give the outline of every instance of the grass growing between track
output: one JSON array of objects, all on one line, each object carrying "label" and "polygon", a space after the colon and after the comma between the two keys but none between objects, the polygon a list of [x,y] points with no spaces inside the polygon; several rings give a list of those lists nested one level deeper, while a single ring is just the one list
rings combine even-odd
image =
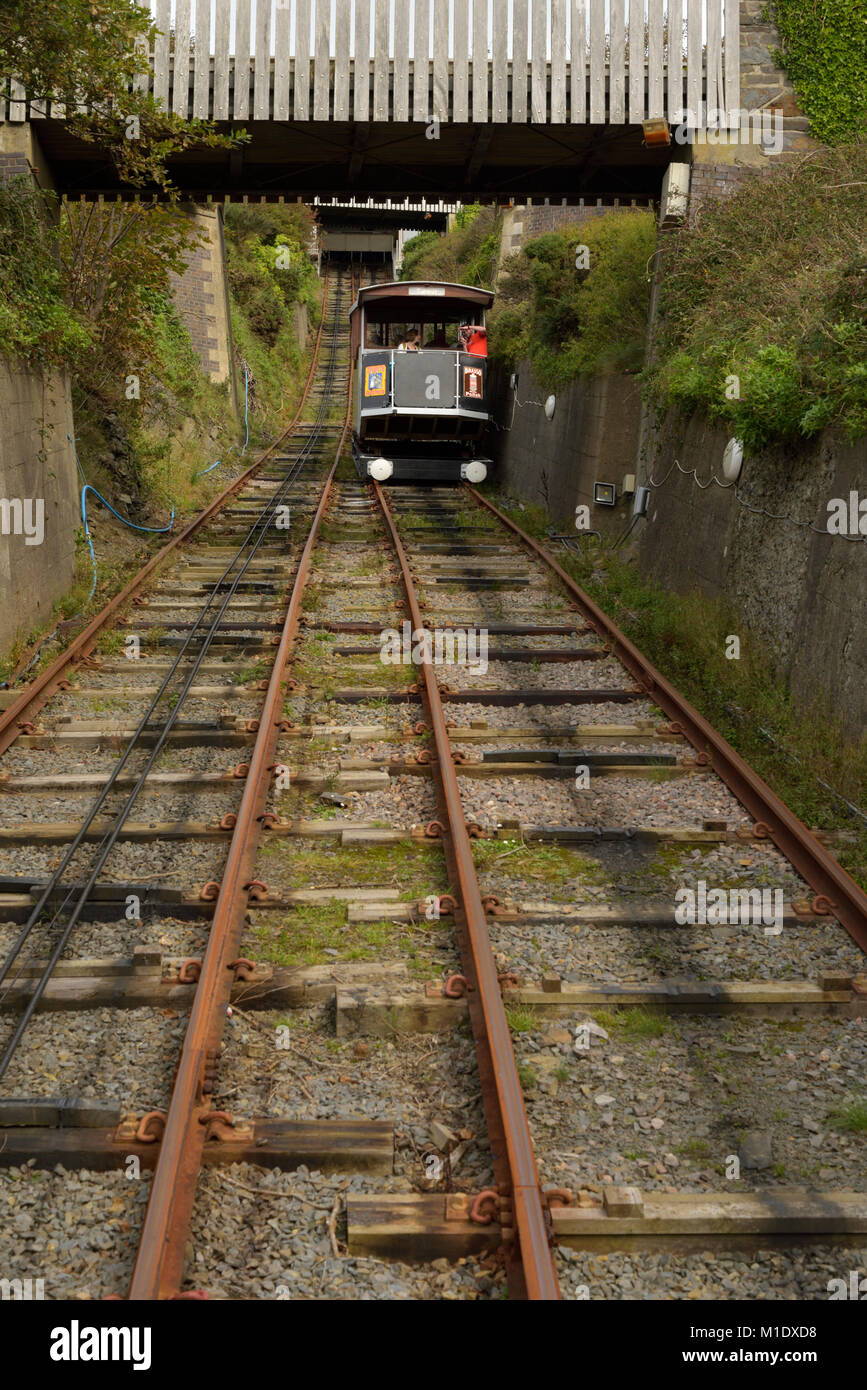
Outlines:
[{"label": "grass growing between track", "polygon": [[345,904],[335,903],[299,906],[277,921],[264,923],[249,928],[256,943],[256,958],[284,967],[309,966],[347,961],[376,961],[388,958],[405,958],[408,970],[425,978],[435,976],[437,970],[420,948],[438,944],[433,935],[439,924],[398,922],[385,919],[375,922],[347,923]]}]

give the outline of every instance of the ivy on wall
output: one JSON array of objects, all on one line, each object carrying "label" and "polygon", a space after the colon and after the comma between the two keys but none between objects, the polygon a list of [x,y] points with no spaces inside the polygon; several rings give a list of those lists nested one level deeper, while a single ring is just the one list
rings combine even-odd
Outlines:
[{"label": "ivy on wall", "polygon": [[834,144],[855,138],[867,129],[867,0],[770,0],[767,16],[778,27],[782,49],[774,54],[775,61],[786,70],[794,85],[799,104],[811,123],[812,133],[824,143]]}]

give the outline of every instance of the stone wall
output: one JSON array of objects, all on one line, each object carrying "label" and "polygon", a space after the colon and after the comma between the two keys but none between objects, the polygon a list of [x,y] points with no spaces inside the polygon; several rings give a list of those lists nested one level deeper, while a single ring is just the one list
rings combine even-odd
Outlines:
[{"label": "stone wall", "polygon": [[44,156],[32,123],[20,124],[0,123],[0,179],[8,179],[29,174],[36,186],[46,190],[55,188],[54,181]]},{"label": "stone wall", "polygon": [[26,636],[37,623],[48,618],[53,602],[70,588],[74,578],[75,534],[79,521],[77,469],[67,436],[73,434],[70,381],[65,374],[43,376],[0,359],[0,498],[12,503],[14,499],[44,503],[44,535],[41,544],[29,544],[25,533],[14,534],[15,512],[0,508],[0,646],[6,647],[17,635]]},{"label": "stone wall", "polygon": [[819,693],[829,697],[852,737],[860,737],[867,721],[867,542],[828,534],[828,502],[864,488],[867,471],[867,440],[850,447],[827,434],[801,449],[770,449],[746,461],[737,489],[712,485],[703,489],[675,465],[696,470],[703,484],[714,474],[722,480],[722,456],[729,436],[696,418],[683,427],[669,422],[661,433],[651,475],[655,481],[647,520],[639,525],[637,554],[640,568],[670,589],[682,593],[695,589],[729,599],[750,631],[764,641],[776,667],[799,701],[806,704]]},{"label": "stone wall", "polygon": [[[791,159],[817,147],[809,132],[809,122],[798,107],[793,86],[786,73],[776,65],[772,54],[781,42],[776,27],[765,18],[766,0],[740,0],[740,93],[742,129],[725,140],[715,137],[711,143],[695,143],[691,151],[692,168],[689,217],[694,221],[708,203],[737,191],[745,178],[772,172],[779,159]],[[759,121],[766,121],[764,135],[769,138],[764,146]]]},{"label": "stone wall", "polygon": [[234,369],[221,205],[215,204],[194,206],[187,204],[183,209],[195,223],[200,243],[188,256],[187,268],[182,275],[171,273],[173,300],[188,331],[204,372],[215,382],[230,380],[234,392]]}]

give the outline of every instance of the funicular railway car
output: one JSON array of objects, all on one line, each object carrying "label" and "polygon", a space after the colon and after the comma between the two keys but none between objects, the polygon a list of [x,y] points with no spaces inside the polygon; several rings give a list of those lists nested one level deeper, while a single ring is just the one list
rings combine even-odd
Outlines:
[{"label": "funicular railway car", "polygon": [[490,422],[488,403],[486,312],[495,300],[491,291],[457,284],[409,281],[363,287],[351,312],[351,348],[356,369],[353,426],[353,456],[358,475],[384,481],[483,482],[492,462],[483,449]]}]

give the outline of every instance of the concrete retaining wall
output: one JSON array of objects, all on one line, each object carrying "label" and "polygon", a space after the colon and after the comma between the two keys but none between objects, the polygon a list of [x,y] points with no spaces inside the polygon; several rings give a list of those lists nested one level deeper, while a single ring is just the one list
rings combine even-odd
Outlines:
[{"label": "concrete retaining wall", "polygon": [[[0,646],[6,647],[18,634],[24,636],[49,614],[53,602],[70,588],[74,578],[75,532],[79,519],[76,467],[67,435],[73,433],[70,382],[64,373],[44,377],[0,359],[0,497],[12,503],[14,499],[44,503],[44,535],[41,544],[29,544],[26,534],[0,534]],[[12,528],[15,518],[14,506],[7,521],[5,508],[0,507],[0,528]]]},{"label": "concrete retaining wall", "polygon": [[[652,478],[661,485],[652,489],[648,518],[639,522],[630,539],[641,572],[676,592],[699,591],[730,600],[746,628],[765,642],[774,665],[802,705],[823,694],[834,704],[850,736],[859,738],[867,722],[867,541],[851,541],[827,533],[828,501],[855,493],[867,501],[867,440],[850,447],[828,435],[801,449],[770,449],[746,461],[737,493],[712,484],[704,489],[677,468],[696,469],[703,484],[715,473],[722,481],[722,457],[729,435],[696,418],[686,424],[670,419],[655,439]],[[541,404],[516,409],[512,428],[498,433],[498,482],[512,495],[546,506],[557,531],[574,535],[574,510],[579,503],[590,505],[591,526],[610,539],[621,535],[631,519],[632,498],[623,498],[614,509],[592,505],[593,481],[622,482],[624,474],[633,473],[641,412],[638,382],[617,375],[573,384],[559,394],[554,421],[548,422]],[[519,368],[518,400],[542,402],[544,395],[526,363]],[[506,374],[494,373],[499,390],[498,420],[508,426],[513,408]],[[741,503],[787,518],[795,521],[773,520]],[[638,483],[649,481],[639,464]],[[818,531],[794,523],[811,521]]]},{"label": "concrete retaining wall", "polygon": [[631,376],[616,374],[571,384],[558,395],[553,421],[547,420],[543,404],[548,395],[537,382],[528,361],[518,365],[517,403],[507,375],[495,366],[491,380],[497,398],[496,419],[509,428],[499,433],[496,440],[497,477],[501,486],[514,495],[546,507],[558,531],[574,533],[575,507],[584,504],[591,506],[591,527],[614,537],[629,523],[631,499],[611,508],[593,506],[593,482],[616,482],[619,494],[624,477],[634,472],[636,443],[641,410],[639,383]]},{"label": "concrete retaining wall", "polygon": [[[828,435],[801,449],[770,449],[746,461],[737,490],[713,485],[703,490],[674,464],[696,469],[703,484],[714,473],[722,480],[722,456],[729,436],[696,418],[685,427],[663,429],[652,475],[661,485],[653,490],[647,523],[640,523],[637,553],[640,569],[676,592],[700,591],[729,598],[749,630],[765,642],[774,665],[802,705],[823,694],[831,700],[851,737],[859,738],[867,722],[867,539],[855,541],[827,533],[828,503],[833,498],[848,500],[852,490],[867,500],[867,440],[850,447]],[[812,522],[816,531],[794,522]]]}]

